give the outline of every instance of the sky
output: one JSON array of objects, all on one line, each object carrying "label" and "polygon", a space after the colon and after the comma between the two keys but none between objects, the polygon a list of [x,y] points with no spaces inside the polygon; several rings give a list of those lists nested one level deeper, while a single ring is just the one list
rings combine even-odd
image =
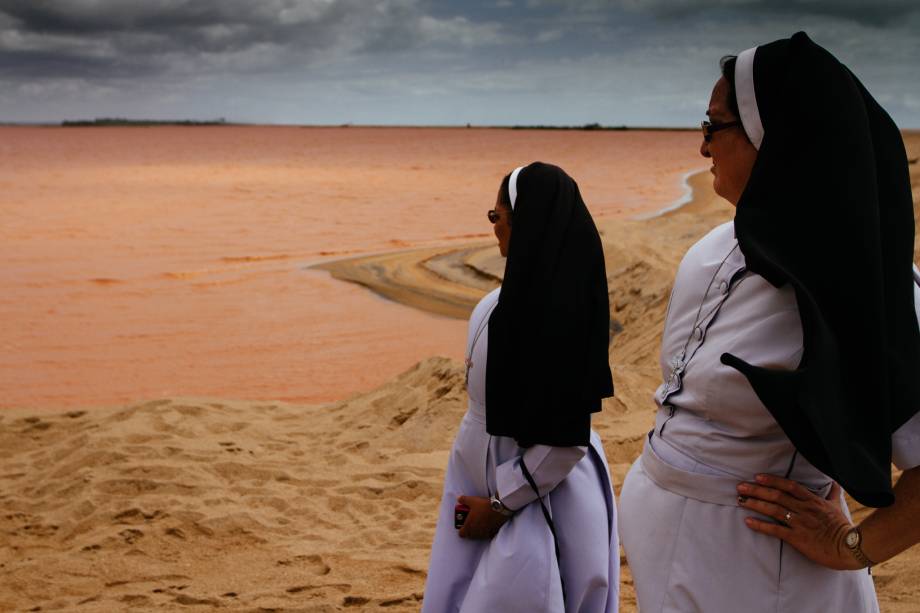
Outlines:
[{"label": "sky", "polygon": [[210,120],[271,124],[474,125],[560,125],[697,126],[706,109],[721,57],[804,30],[851,68],[902,128],[920,128],[920,0],[107,0],[0,0],[0,122],[42,122],[107,117]]}]

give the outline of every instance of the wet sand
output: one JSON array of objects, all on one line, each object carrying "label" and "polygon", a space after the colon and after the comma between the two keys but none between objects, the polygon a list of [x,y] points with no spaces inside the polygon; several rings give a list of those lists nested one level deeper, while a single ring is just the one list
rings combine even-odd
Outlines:
[{"label": "wet sand", "polygon": [[[84,611],[106,613],[117,610],[335,611],[418,611],[448,452],[466,405],[462,365],[454,359],[427,358],[373,391],[346,400],[316,405],[232,400],[220,397],[173,397],[87,411],[5,409],[0,414],[0,610]],[[650,221],[602,221],[613,318],[621,329],[610,349],[617,392],[593,421],[603,440],[617,492],[654,418],[651,395],[659,380],[657,357],[666,304],[677,265],[685,250],[715,225],[732,217],[732,209],[712,194],[706,173],[693,178],[697,198],[682,209]],[[916,547],[873,570],[883,613],[915,613],[920,599],[920,548]],[[628,565],[623,566],[621,611],[636,613],[635,597]],[[911,165],[915,209],[920,208],[920,165]],[[920,135],[910,134],[907,145],[912,158],[920,155]],[[487,257],[480,270],[493,275],[495,262]],[[459,279],[440,293],[454,295]],[[853,505],[857,520],[868,511]],[[476,262],[476,258],[459,254],[459,261]]]}]

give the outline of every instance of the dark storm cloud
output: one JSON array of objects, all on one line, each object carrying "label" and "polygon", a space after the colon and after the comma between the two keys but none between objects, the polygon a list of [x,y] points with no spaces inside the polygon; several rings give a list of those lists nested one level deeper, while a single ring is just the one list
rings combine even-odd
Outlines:
[{"label": "dark storm cloud", "polygon": [[[80,78],[121,77],[133,73],[139,77],[162,72],[217,69],[235,71],[284,69],[327,56],[411,49],[422,44],[438,43],[439,39],[485,42],[496,26],[478,26],[460,17],[441,21],[425,15],[415,0],[163,0],[130,4],[119,0],[1,0],[0,13],[7,25],[0,33],[0,77],[7,78],[30,74],[34,77],[73,77]],[[221,61],[220,56],[236,61]]]},{"label": "dark storm cloud", "polygon": [[894,114],[920,126],[920,76],[916,60],[920,53],[920,1],[906,0],[591,0],[0,0],[0,119],[64,118],[76,115],[225,116],[244,121],[327,123],[600,123],[643,125],[693,125],[705,106],[720,56],[804,30],[848,64]]},{"label": "dark storm cloud", "polygon": [[877,0],[873,1],[859,0],[528,0],[529,6],[564,5],[568,10],[583,11],[600,11],[620,9],[631,12],[647,12],[666,17],[681,17],[712,9],[734,9],[750,13],[762,11],[793,15],[823,15],[847,18],[857,22],[876,25],[890,24],[907,14],[917,12],[920,8],[916,0]]}]

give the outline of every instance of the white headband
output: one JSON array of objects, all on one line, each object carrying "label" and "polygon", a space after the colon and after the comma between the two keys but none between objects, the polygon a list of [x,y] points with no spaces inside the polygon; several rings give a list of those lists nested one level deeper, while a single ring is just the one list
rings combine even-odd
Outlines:
[{"label": "white headband", "polygon": [[513,171],[510,176],[508,188],[510,201],[512,210],[513,211],[515,206],[517,195],[517,179],[520,173],[524,167],[520,166]]},{"label": "white headband", "polygon": [[736,98],[745,132],[755,149],[759,150],[764,135],[764,131],[757,103],[754,82],[753,72],[755,52],[757,47],[742,51],[737,57],[735,68],[735,84]]}]

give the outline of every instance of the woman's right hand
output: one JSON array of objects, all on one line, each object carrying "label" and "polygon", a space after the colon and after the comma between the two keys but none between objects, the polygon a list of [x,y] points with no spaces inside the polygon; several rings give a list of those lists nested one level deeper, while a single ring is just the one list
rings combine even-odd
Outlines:
[{"label": "woman's right hand", "polygon": [[489,498],[474,496],[460,496],[456,502],[468,506],[470,510],[458,534],[462,538],[482,540],[488,540],[494,537],[502,526],[509,518],[493,510]]}]

